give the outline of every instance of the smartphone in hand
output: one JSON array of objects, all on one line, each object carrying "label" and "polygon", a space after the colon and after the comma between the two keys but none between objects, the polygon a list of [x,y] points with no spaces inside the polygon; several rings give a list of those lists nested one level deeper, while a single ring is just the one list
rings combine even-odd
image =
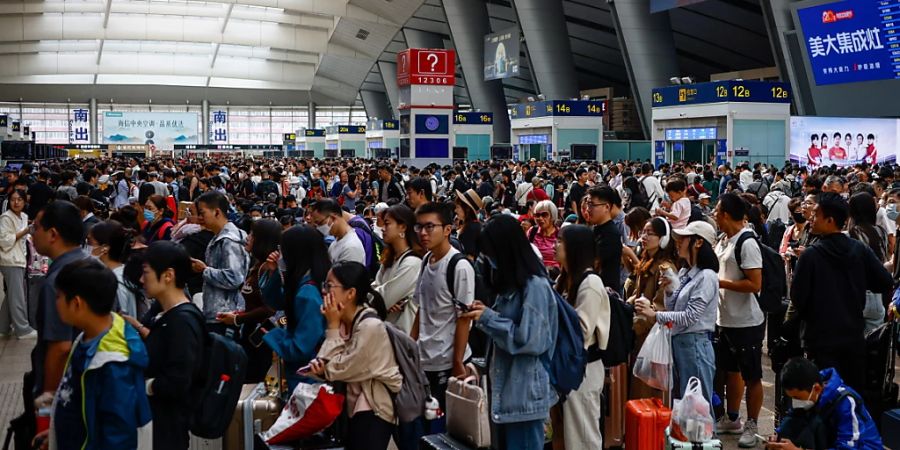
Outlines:
[{"label": "smartphone in hand", "polygon": [[454,298],[452,301],[455,307],[461,311],[461,312],[466,313],[470,311],[471,310],[470,306],[465,304],[458,300]]}]

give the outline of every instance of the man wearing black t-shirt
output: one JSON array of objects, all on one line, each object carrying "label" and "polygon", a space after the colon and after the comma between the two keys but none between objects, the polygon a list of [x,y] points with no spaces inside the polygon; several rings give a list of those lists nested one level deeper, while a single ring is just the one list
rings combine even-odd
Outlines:
[{"label": "man wearing black t-shirt", "polygon": [[37,181],[28,188],[28,213],[29,218],[34,219],[39,211],[53,199],[55,195],[53,189],[48,186],[47,182],[50,176],[50,172],[45,169],[38,172]]},{"label": "man wearing black t-shirt", "polygon": [[574,212],[581,218],[581,213],[582,214],[580,206],[582,199],[585,195],[587,190],[586,181],[587,183],[588,174],[587,170],[583,168],[578,168],[575,173],[576,177],[576,181],[574,182],[569,190],[567,209],[570,212]]},{"label": "man wearing black t-shirt", "polygon": [[593,228],[596,247],[596,261],[603,284],[617,292],[621,292],[621,275],[622,237],[620,229],[613,220],[613,209],[615,205],[621,203],[621,199],[615,190],[606,185],[592,187],[587,193],[590,197],[587,204],[589,215],[586,220]]}]

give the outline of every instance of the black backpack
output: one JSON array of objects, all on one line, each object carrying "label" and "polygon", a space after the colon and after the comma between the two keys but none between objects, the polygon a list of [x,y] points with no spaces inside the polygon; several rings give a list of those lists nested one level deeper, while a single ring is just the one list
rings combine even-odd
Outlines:
[{"label": "black backpack", "polygon": [[762,243],[755,233],[742,232],[736,243],[734,253],[738,267],[741,267],[741,252],[744,242],[749,239],[754,240],[759,247],[762,259],[762,290],[756,296],[760,307],[764,313],[783,311],[783,305],[787,295],[787,282],[783,259],[779,253],[769,246]]},{"label": "black backpack", "polygon": [[[481,268],[484,264],[480,262],[472,263],[463,252],[453,254],[448,262],[445,278],[448,289],[453,297],[458,298],[454,290],[455,282],[455,270],[456,266],[460,261],[464,261],[473,267],[473,271],[475,275],[475,285],[474,298],[483,301],[486,305],[490,306],[489,301],[492,297],[489,294],[489,290],[484,281]],[[426,266],[429,262],[431,255],[430,252],[423,257],[420,275],[424,272]]]},{"label": "black backpack", "polygon": [[[633,329],[634,308],[625,302],[617,292],[607,288],[610,306],[610,323],[609,336],[606,349],[602,351],[596,343],[588,348],[588,361],[592,362],[601,359],[605,367],[612,367],[627,362],[634,348],[635,335]],[[597,275],[594,271],[588,271],[586,276]]]},{"label": "black backpack", "polygon": [[192,402],[195,408],[190,419],[190,430],[192,434],[205,439],[216,439],[223,436],[230,423],[238,402],[245,381],[248,362],[247,354],[236,340],[219,334],[206,331],[204,317],[196,306],[182,309],[196,318],[205,336],[200,374],[203,378],[197,380],[191,390],[194,397]]},{"label": "black backpack", "polygon": [[[383,239],[374,234],[370,226],[363,220],[350,220],[348,223],[352,228],[361,230],[370,236],[372,243],[372,248],[364,248],[367,261],[367,268],[370,274],[370,278],[374,280],[381,267],[381,256],[386,245]],[[361,237],[359,241],[364,242]]]}]

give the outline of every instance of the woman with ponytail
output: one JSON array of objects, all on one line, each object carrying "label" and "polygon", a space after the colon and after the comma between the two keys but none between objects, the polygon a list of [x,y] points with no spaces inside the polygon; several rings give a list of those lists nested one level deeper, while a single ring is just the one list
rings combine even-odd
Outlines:
[{"label": "woman with ponytail", "polygon": [[[384,299],[370,286],[368,269],[358,262],[338,262],[329,272],[323,289],[324,301],[322,311],[327,323],[326,339],[319,352],[317,358],[310,363],[310,373],[330,381],[342,381],[348,383],[345,408],[350,417],[346,449],[382,450],[387,448],[397,423],[391,395],[399,392],[403,378],[391,350],[391,342],[383,322],[387,314]],[[342,330],[350,336],[346,339],[342,336]]]},{"label": "woman with ponytail", "polygon": [[263,336],[264,342],[284,360],[290,392],[303,378],[295,374],[297,369],[306,365],[315,355],[325,333],[325,324],[320,314],[322,303],[321,287],[329,268],[329,259],[322,234],[308,226],[295,226],[282,233],[281,250],[272,252],[260,269],[259,280],[260,291],[266,305],[275,310],[282,310],[287,320],[287,327],[272,329]]}]

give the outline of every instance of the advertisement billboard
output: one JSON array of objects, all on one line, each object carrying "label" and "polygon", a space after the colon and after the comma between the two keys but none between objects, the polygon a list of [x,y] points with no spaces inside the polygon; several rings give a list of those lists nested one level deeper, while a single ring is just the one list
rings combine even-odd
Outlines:
[{"label": "advertisement billboard", "polygon": [[894,63],[900,55],[900,3],[876,0],[845,0],[796,10],[803,34],[806,50],[817,85],[824,85],[900,78],[900,67]]},{"label": "advertisement billboard", "polygon": [[898,121],[893,119],[791,116],[790,160],[812,168],[834,164],[838,166],[849,166],[864,162],[871,164],[896,161],[898,137]]},{"label": "advertisement billboard", "polygon": [[492,80],[514,77],[519,75],[520,32],[518,27],[514,27],[495,33],[485,35],[484,42],[484,80]]},{"label": "advertisement billboard", "polygon": [[176,144],[199,144],[198,125],[199,117],[197,113],[143,112],[105,112],[103,118],[103,133],[102,142],[106,144],[144,144],[153,146],[157,149],[172,150]]}]

